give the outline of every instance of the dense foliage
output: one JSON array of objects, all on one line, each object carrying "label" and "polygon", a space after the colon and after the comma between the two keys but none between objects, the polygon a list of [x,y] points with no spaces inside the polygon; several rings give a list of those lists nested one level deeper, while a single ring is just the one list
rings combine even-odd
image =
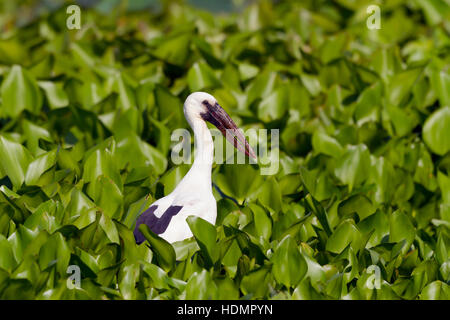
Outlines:
[{"label": "dense foliage", "polygon": [[[67,30],[65,7],[24,18],[31,5],[0,4],[0,139],[0,298],[30,299],[390,299],[450,299],[450,259],[450,4],[448,0],[378,1],[381,11],[381,29],[370,30],[366,24],[368,2],[347,0],[311,1],[262,1],[249,5],[242,13],[210,13],[171,0],[149,10],[128,10],[125,3],[115,8],[101,7],[81,10],[81,30]],[[188,127],[181,106],[189,92],[202,90],[213,94],[241,128],[280,129],[280,160],[277,175],[261,176],[258,165],[215,165],[212,172],[219,213],[215,227],[200,219],[188,219],[195,237],[173,246],[147,231],[145,243],[136,246],[132,232],[137,215],[156,199],[170,192],[190,167],[170,162],[171,131]],[[80,289],[67,287],[68,265],[79,265],[82,277]]]}]

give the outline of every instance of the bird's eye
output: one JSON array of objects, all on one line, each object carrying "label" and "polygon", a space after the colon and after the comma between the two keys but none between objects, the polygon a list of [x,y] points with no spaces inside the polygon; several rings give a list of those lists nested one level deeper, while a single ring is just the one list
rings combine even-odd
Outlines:
[{"label": "bird's eye", "polygon": [[213,107],[214,107],[215,103],[211,103],[210,101],[206,100],[205,99],[202,103],[203,105],[209,109]]}]

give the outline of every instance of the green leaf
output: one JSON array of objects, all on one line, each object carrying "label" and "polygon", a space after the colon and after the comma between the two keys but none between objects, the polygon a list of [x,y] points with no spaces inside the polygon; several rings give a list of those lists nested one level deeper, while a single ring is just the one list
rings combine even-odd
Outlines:
[{"label": "green leaf", "polygon": [[121,216],[123,212],[123,195],[119,187],[115,184],[113,180],[106,177],[102,175],[97,178],[95,182],[95,189],[92,195],[96,204],[101,208],[103,213],[107,215],[108,217],[120,220]]},{"label": "green leaf", "polygon": [[43,173],[55,165],[56,161],[56,156],[57,150],[53,150],[41,155],[34,160],[30,163],[26,172],[25,181],[25,185],[36,185],[39,179]]},{"label": "green leaf", "polygon": [[251,295],[252,298],[265,298],[269,291],[269,282],[271,277],[270,273],[270,269],[266,267],[262,267],[252,271],[243,277],[240,286],[241,291],[246,295]]},{"label": "green leaf", "polygon": [[424,71],[421,68],[408,70],[395,74],[390,80],[387,86],[387,90],[386,94],[388,99],[388,103],[393,106],[397,107],[401,105],[406,96],[410,94],[413,85],[422,71]]},{"label": "green leaf", "polygon": [[432,26],[437,24],[441,22],[450,12],[449,5],[444,2],[446,1],[434,0],[416,0],[417,4],[421,7],[424,12],[427,23]]},{"label": "green leaf", "polygon": [[16,265],[16,260],[15,260],[13,251],[12,246],[8,240],[2,235],[0,235],[0,268],[7,271],[12,271],[12,270]]},{"label": "green leaf", "polygon": [[[390,233],[389,238],[391,242],[399,242],[405,239],[408,244],[411,244],[414,239],[415,235],[415,229],[409,217],[404,213],[398,210],[391,215],[390,222]],[[409,245],[407,245],[405,250],[409,248]]]},{"label": "green leaf", "polygon": [[282,207],[282,197],[280,188],[278,183],[276,179],[271,177],[266,180],[262,186],[261,190],[258,194],[258,198],[261,203],[266,207],[273,209],[275,211],[280,211]]},{"label": "green leaf", "polygon": [[251,105],[254,101],[258,99],[262,99],[268,96],[273,92],[277,78],[277,74],[274,72],[264,72],[259,75],[256,78],[247,88],[246,105],[247,106]]},{"label": "green leaf", "polygon": [[5,114],[15,119],[23,110],[28,110],[34,114],[38,114],[42,105],[42,97],[36,82],[28,72],[18,65],[14,65],[8,75],[4,80],[0,89],[1,93],[2,103]]},{"label": "green leaf", "polygon": [[270,218],[266,212],[263,208],[253,203],[252,202],[249,206],[253,213],[253,218],[255,225],[256,233],[259,237],[263,237],[265,240],[269,240],[272,233],[272,222]]},{"label": "green leaf", "polygon": [[218,292],[217,287],[212,278],[209,272],[203,269],[200,273],[196,272],[191,276],[186,285],[186,294],[185,298],[188,300],[207,300],[216,299]]},{"label": "green leaf", "polygon": [[163,37],[157,47],[153,54],[157,57],[169,63],[179,66],[183,66],[189,54],[189,48],[191,37],[190,33],[184,33],[186,34],[175,35],[168,37]]},{"label": "green leaf", "polygon": [[438,183],[441,190],[442,197],[444,205],[445,204],[450,205],[450,177],[446,176],[446,175],[439,171],[438,172],[437,176],[438,180]]},{"label": "green leaf", "polygon": [[288,93],[285,86],[278,88],[265,98],[261,102],[258,106],[258,118],[265,122],[268,122],[280,119],[284,116],[287,110],[289,104],[288,97]]},{"label": "green leaf", "polygon": [[325,133],[320,131],[316,131],[313,135],[312,142],[313,147],[316,152],[325,154],[335,158],[340,158],[344,151],[342,147],[337,140],[329,136]]},{"label": "green leaf", "polygon": [[[441,106],[446,107],[444,106],[450,107],[450,75],[448,71],[442,70],[442,67],[436,66],[432,66],[430,73],[430,77],[431,87],[439,99]],[[450,8],[446,11],[450,14]]]},{"label": "green leaf", "polygon": [[3,172],[7,174],[13,184],[14,188],[17,189],[21,186],[25,179],[25,175],[29,164],[32,159],[27,149],[20,144],[7,139],[4,136],[0,135],[0,154],[2,155],[0,158],[0,166]]},{"label": "green leaf", "polygon": [[223,172],[216,175],[216,182],[218,186],[225,194],[234,198],[240,203],[244,202],[244,199],[252,195],[259,188],[263,178],[256,169],[249,165],[233,165],[222,165]]},{"label": "green leaf", "polygon": [[123,184],[122,179],[119,173],[116,162],[113,157],[113,152],[107,149],[102,149],[98,148],[100,149],[95,150],[88,155],[84,164],[83,179],[90,184],[88,188],[88,193],[91,197],[95,197],[98,188],[102,186],[102,182],[98,178],[102,176],[110,178],[120,190]]},{"label": "green leaf", "polygon": [[369,121],[377,121],[379,118],[379,113],[381,109],[382,103],[382,84],[379,80],[376,84],[366,88],[359,96],[355,106],[354,116],[359,126]]},{"label": "green leaf", "polygon": [[294,240],[288,235],[280,243],[276,249],[271,259],[273,263],[272,272],[277,282],[282,284],[289,288],[290,287],[295,287],[302,279],[305,275],[308,269],[308,265],[299,250]]},{"label": "green leaf", "polygon": [[437,280],[427,285],[422,291],[420,295],[420,299],[423,300],[449,300],[450,298],[450,289],[449,285],[441,281]]},{"label": "green leaf", "polygon": [[212,69],[205,63],[199,62],[201,63],[195,63],[191,68],[188,73],[187,78],[188,83],[191,91],[198,91],[209,88],[214,88],[220,86],[220,82],[217,78]]},{"label": "green leaf", "polygon": [[442,137],[446,135],[446,133],[450,132],[450,105],[437,110],[426,120],[423,129],[423,138],[428,147],[435,153],[439,155],[443,155],[450,150],[450,139],[442,139]]},{"label": "green leaf", "polygon": [[48,101],[51,108],[54,109],[65,107],[69,104],[69,100],[62,83],[57,83],[49,81],[39,81],[38,83],[40,87],[44,90]]},{"label": "green leaf", "polygon": [[319,80],[318,80],[317,76],[304,73],[301,75],[301,79],[303,84],[312,96],[316,96],[320,93],[321,89],[321,85]]},{"label": "green leaf", "polygon": [[14,254],[15,260],[19,262],[22,261],[27,248],[30,244],[37,236],[38,232],[30,230],[22,225],[21,224],[7,240],[11,243]]},{"label": "green leaf", "polygon": [[149,243],[154,253],[159,265],[167,272],[171,271],[175,266],[175,261],[176,255],[174,250],[172,246],[168,242],[161,238],[150,230],[146,224],[142,224],[139,226],[139,230],[144,236]]},{"label": "green leaf", "polygon": [[59,232],[55,232],[54,234],[50,236],[40,249],[39,252],[39,265],[41,270],[45,270],[55,265],[57,272],[61,275],[66,275],[66,271],[69,264],[70,258],[70,250],[63,236]]},{"label": "green leaf", "polygon": [[217,260],[219,256],[218,245],[217,247],[216,239],[217,235],[216,228],[211,224],[205,220],[196,216],[189,216],[186,220],[201,250],[203,254],[209,265],[213,265]]},{"label": "green leaf", "polygon": [[337,162],[335,170],[336,175],[343,183],[348,185],[349,191],[353,191],[353,187],[365,181],[370,171],[369,169],[370,165],[370,155],[368,150],[365,145],[359,145],[355,146],[348,146],[344,154]]},{"label": "green leaf", "polygon": [[115,162],[116,166],[123,168],[128,165],[135,167],[140,166],[151,166],[156,174],[161,174],[167,169],[167,160],[163,154],[157,149],[144,141],[137,135],[133,133],[129,133],[126,137],[117,140],[117,147],[115,155]]},{"label": "green leaf", "polygon": [[107,215],[103,214],[102,214],[100,219],[99,222],[100,227],[101,227],[111,242],[118,244],[120,244],[119,235],[116,227],[112,220]]},{"label": "green leaf", "polygon": [[124,299],[131,300],[136,299],[137,297],[136,282],[139,280],[140,268],[139,264],[134,263],[130,264],[124,266],[121,270],[119,276],[119,288],[122,295]]},{"label": "green leaf", "polygon": [[359,249],[361,242],[361,233],[355,225],[353,220],[347,219],[342,222],[336,229],[332,235],[328,239],[326,245],[326,250],[335,253],[342,253],[345,248],[350,245],[355,249]]}]

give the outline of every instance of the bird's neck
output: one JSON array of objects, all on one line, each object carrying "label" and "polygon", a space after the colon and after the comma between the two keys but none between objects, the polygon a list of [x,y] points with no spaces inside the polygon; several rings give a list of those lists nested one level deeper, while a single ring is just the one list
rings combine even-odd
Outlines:
[{"label": "bird's neck", "polygon": [[204,177],[208,183],[211,183],[211,170],[213,161],[214,153],[214,145],[211,133],[206,124],[204,120],[199,119],[191,122],[191,126],[194,132],[194,139],[195,147],[194,162],[192,166],[190,171],[194,171],[199,176],[204,176]]}]

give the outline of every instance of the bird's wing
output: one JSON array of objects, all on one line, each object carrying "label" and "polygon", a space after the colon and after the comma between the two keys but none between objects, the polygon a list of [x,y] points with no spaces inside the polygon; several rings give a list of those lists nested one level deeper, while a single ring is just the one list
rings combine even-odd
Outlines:
[{"label": "bird's wing", "polygon": [[173,201],[172,197],[165,197],[160,199],[155,202],[146,210],[138,217],[134,231],[135,240],[138,244],[143,242],[145,239],[141,232],[138,229],[141,224],[146,224],[149,228],[153,232],[159,235],[165,232],[173,216],[179,213],[183,206],[179,205],[172,205]]},{"label": "bird's wing", "polygon": [[134,231],[134,235],[137,243],[139,244],[145,241],[144,237],[138,229],[140,224],[144,223],[155,233],[161,236],[169,228],[168,232],[172,233],[174,231],[178,234],[177,237],[185,233],[190,234],[190,230],[185,221],[186,217],[190,215],[194,215],[199,216],[215,224],[216,204],[214,198],[210,199],[211,201],[195,197],[171,197],[167,196],[155,202],[138,217]]}]

